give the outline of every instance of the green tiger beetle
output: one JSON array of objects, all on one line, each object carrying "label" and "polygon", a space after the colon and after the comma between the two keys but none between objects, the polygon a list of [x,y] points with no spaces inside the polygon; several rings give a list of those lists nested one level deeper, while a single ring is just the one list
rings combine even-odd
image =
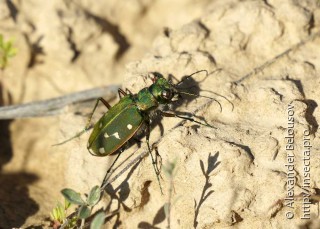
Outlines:
[{"label": "green tiger beetle", "polygon": [[[83,131],[79,132],[75,136],[55,145],[61,145],[81,135],[91,128],[90,121],[100,101],[108,108],[108,111],[94,124],[93,129],[88,141],[87,148],[90,153],[95,156],[105,156],[118,153],[117,157],[114,161],[107,173],[108,174],[131,138],[142,128],[143,124],[145,124],[146,128],[145,132],[148,149],[161,191],[162,194],[162,189],[160,184],[159,173],[157,170],[156,163],[152,155],[152,150],[149,142],[151,121],[151,112],[158,111],[162,116],[169,117],[175,117],[197,123],[201,125],[213,128],[214,127],[206,123],[200,122],[189,116],[184,116],[162,110],[163,105],[168,105],[181,98],[181,94],[192,96],[203,97],[215,100],[213,98],[190,93],[179,90],[179,86],[183,81],[200,72],[206,72],[208,77],[208,73],[205,69],[195,72],[176,84],[172,84],[170,80],[165,79],[160,73],[155,72],[151,73],[153,76],[151,86],[142,89],[136,94],[131,93],[127,88],[126,91],[119,88],[118,92],[120,99],[118,103],[112,106],[102,98],[98,98],[85,127]],[[107,177],[106,175],[102,185]]]}]

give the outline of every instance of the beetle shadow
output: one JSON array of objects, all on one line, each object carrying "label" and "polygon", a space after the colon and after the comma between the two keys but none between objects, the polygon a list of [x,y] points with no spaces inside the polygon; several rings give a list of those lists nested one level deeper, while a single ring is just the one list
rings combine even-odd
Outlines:
[{"label": "beetle shadow", "polygon": [[[190,116],[195,117],[194,115],[189,112],[180,112],[176,111],[177,108],[182,106],[184,102],[185,104],[186,102],[186,106],[196,98],[195,96],[181,95],[181,98],[171,103],[163,108],[163,111],[175,111],[173,112],[179,115],[184,115],[186,114]],[[180,87],[177,88],[178,90],[183,89],[189,89],[187,90],[183,90],[186,92],[191,93],[196,95],[200,93],[200,91],[199,82],[195,81],[191,76],[186,75],[182,77]],[[162,119],[165,118],[159,113],[161,112],[154,112],[152,116],[153,121],[150,125],[150,132],[152,132],[152,130],[158,126],[160,130],[160,136],[162,137],[164,134],[164,129],[165,129],[162,123]],[[179,80],[171,74],[168,75],[168,80],[171,82],[176,81],[178,82]]]},{"label": "beetle shadow", "polygon": [[[188,75],[183,76],[180,81],[170,73],[167,80],[171,82],[176,81],[179,87],[176,87],[177,90],[183,92],[190,93],[193,95],[181,94],[179,99],[175,101],[164,107],[163,111],[174,111],[174,113],[180,116],[195,118],[206,124],[210,126],[207,122],[204,117],[198,116],[187,111],[177,111],[175,110],[185,104],[186,108],[190,103],[196,99],[202,90],[200,88],[200,83],[206,80],[209,75],[204,76],[198,81]],[[150,133],[158,126],[160,130],[160,138],[164,136],[165,129],[162,123],[163,117],[160,112],[155,112],[152,116],[153,121],[150,125]],[[139,143],[138,147],[141,147],[141,141],[145,136],[145,132],[142,126],[142,134],[138,134],[136,138],[139,139]],[[156,157],[155,159],[160,161],[162,160],[160,155],[156,148]],[[226,99],[225,97],[216,93],[212,92],[212,93]],[[158,163],[156,163],[158,171],[160,171]],[[219,103],[220,107],[221,107],[220,103],[212,97],[212,99]],[[161,161],[159,166],[161,167]],[[129,148],[132,144],[131,142]],[[178,118],[182,120],[184,119]]]},{"label": "beetle shadow", "polygon": [[198,217],[200,210],[200,209],[203,204],[207,199],[214,191],[212,190],[210,190],[212,186],[212,183],[210,183],[210,174],[220,163],[221,162],[217,162],[219,154],[219,152],[218,151],[215,155],[211,156],[211,152],[209,155],[207,161],[207,168],[205,171],[204,163],[201,159],[200,162],[200,167],[203,174],[205,178],[205,183],[203,187],[202,192],[198,203],[194,198],[194,205],[195,215],[193,225],[194,228],[197,228],[198,224]]},{"label": "beetle shadow", "polygon": [[124,202],[128,199],[130,192],[130,187],[128,181],[131,177],[141,162],[143,158],[141,158],[130,170],[127,175],[125,179],[115,188],[110,184],[106,186],[107,187],[103,190],[110,196],[111,199],[105,209],[105,212],[111,212],[111,206],[115,206],[112,203],[116,200],[117,204],[116,210],[112,211],[115,213],[106,218],[106,222],[111,221],[113,217],[116,217],[115,222],[112,228],[116,229],[120,227],[122,223],[120,219],[120,211],[122,207],[125,212],[131,212],[132,208],[128,207]]},{"label": "beetle shadow", "polygon": [[[177,79],[171,74],[169,74],[168,78],[171,82],[174,79],[179,82],[176,84],[179,84],[176,88],[178,91],[184,93],[182,92],[190,93],[194,95],[199,95],[201,90],[199,84],[206,79],[202,79],[201,81],[197,82],[193,77],[189,77],[189,75],[186,75],[182,77],[180,81]],[[184,104],[185,102],[187,107],[196,97],[197,96],[192,96],[184,94],[181,94],[182,99],[179,99],[173,103],[171,108],[172,110],[176,110],[178,107],[182,106],[183,102]]]},{"label": "beetle shadow", "polygon": [[[232,106],[232,110],[234,109],[234,105],[233,104],[227,97],[213,91],[209,90],[202,90],[199,85],[207,79],[210,75],[215,73],[221,71],[221,69],[218,69],[214,71],[209,73],[206,70],[202,70],[194,73],[190,75],[184,75],[180,81],[177,79],[171,74],[169,74],[169,79],[171,82],[174,78],[178,83],[175,85],[177,90],[182,92],[180,93],[186,93],[190,93],[194,95],[187,95],[185,94],[184,99],[185,102],[186,100],[186,106],[197,97],[203,97],[212,99],[214,101],[219,104],[221,110],[222,112],[222,107],[218,100],[215,99],[215,97],[219,97],[225,100]],[[202,72],[206,71],[208,73],[198,81],[194,79],[193,75],[198,74],[201,72]],[[200,92],[206,92],[212,94],[212,96],[210,96],[200,95]]]}]

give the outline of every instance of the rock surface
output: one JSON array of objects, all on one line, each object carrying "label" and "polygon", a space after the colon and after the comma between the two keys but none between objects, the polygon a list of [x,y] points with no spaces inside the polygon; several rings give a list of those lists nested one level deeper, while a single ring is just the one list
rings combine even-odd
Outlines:
[{"label": "rock surface", "polygon": [[[108,220],[105,227],[109,228],[115,225],[119,228],[165,228],[169,222],[164,213],[172,189],[170,221],[170,228],[296,228],[300,225],[311,225],[318,228],[320,183],[318,121],[320,117],[318,105],[320,98],[319,86],[320,56],[320,36],[310,37],[319,32],[320,8],[315,1],[238,1],[232,0],[195,3],[191,1],[177,1],[173,4],[166,2],[138,1],[130,5],[124,1],[109,1],[105,3],[90,4],[85,1],[59,4],[34,1],[32,8],[26,3],[15,3],[19,13],[14,21],[4,3],[0,3],[1,20],[0,34],[8,31],[9,36],[16,36],[19,54],[1,75],[3,91],[10,94],[14,103],[43,99],[104,84],[125,82],[121,85],[135,93],[152,83],[146,73],[157,71],[168,77],[170,73],[178,79],[205,68],[209,73],[208,78],[202,72],[192,77],[201,95],[213,97],[216,101],[205,98],[188,98],[186,102],[174,107],[176,111],[195,113],[196,117],[202,117],[216,128],[211,128],[173,118],[163,118],[160,125],[155,125],[151,133],[151,142],[155,142],[164,167],[175,160],[176,170],[172,181],[162,172],[161,184],[165,195],[160,192],[150,159],[146,157],[120,177],[107,188],[110,193],[98,207],[107,207],[108,212],[116,211],[117,215]],[[20,120],[2,124],[7,130],[5,139],[12,141],[6,144],[7,158],[1,158],[2,171],[0,199],[1,203],[0,222],[4,222],[2,228],[11,227],[44,225],[55,202],[60,199],[59,190],[69,187],[86,194],[92,186],[99,184],[111,162],[112,157],[94,158],[85,150],[89,133],[58,148],[49,147],[52,143],[71,136],[84,126],[93,104],[89,105],[72,107],[59,118]],[[120,162],[125,161],[116,172],[121,170],[133,157],[147,148],[143,138],[140,148],[135,144],[120,157]],[[310,206],[310,220],[303,219],[303,206]],[[105,111],[102,107],[96,115],[96,119]],[[29,207],[30,212],[18,211]],[[55,140],[59,129],[62,134]],[[312,204],[302,204],[309,199]],[[132,158],[125,160],[133,152]],[[287,51],[286,55],[277,56]],[[82,115],[74,115],[80,111]]]}]

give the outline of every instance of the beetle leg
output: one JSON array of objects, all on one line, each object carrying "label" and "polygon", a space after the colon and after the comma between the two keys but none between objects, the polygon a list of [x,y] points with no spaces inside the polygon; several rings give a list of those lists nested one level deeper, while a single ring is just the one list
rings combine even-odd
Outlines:
[{"label": "beetle leg", "polygon": [[[157,166],[157,170],[159,171],[161,171],[162,165],[162,158],[160,154],[159,153],[157,143],[153,143],[152,145],[152,149],[151,147],[152,151],[154,149],[156,154],[156,158],[155,159],[156,165],[158,165],[158,158],[160,158],[159,161],[159,166],[160,164],[159,169]],[[161,178],[162,178],[161,174],[160,172],[158,173]]]},{"label": "beetle leg", "polygon": [[175,81],[179,81],[174,75],[170,74],[168,76],[168,80],[171,84],[174,78]]},{"label": "beetle leg", "polygon": [[130,138],[137,144],[138,148],[141,148],[141,144],[142,142],[139,138],[135,137]]},{"label": "beetle leg", "polygon": [[122,96],[126,96],[127,94],[123,89],[119,88],[118,87],[118,92],[119,98],[122,98]]},{"label": "beetle leg", "polygon": [[205,122],[206,123],[203,123],[194,119],[194,118],[186,116],[184,116],[173,113],[168,112],[160,111],[162,116],[169,117],[176,117],[181,119],[188,120],[192,122],[194,122],[204,126],[210,127],[216,129],[214,126],[212,126]]},{"label": "beetle leg", "polygon": [[127,94],[133,95],[133,94],[127,87],[125,90]]},{"label": "beetle leg", "polygon": [[105,100],[101,97],[100,96],[97,100],[92,112],[91,113],[89,118],[88,119],[87,123],[85,127],[85,130],[88,130],[90,127],[90,123],[94,113],[98,105],[99,101],[101,101],[109,110],[111,107],[111,105]]},{"label": "beetle leg", "polygon": [[[55,144],[51,146],[56,146],[65,144],[65,143],[70,141],[78,137],[79,137],[87,131],[87,129],[85,129],[79,132],[74,136],[66,140],[56,144]],[[89,127],[88,128],[89,130]]]},{"label": "beetle leg", "polygon": [[117,161],[124,150],[124,148],[122,149],[120,149],[118,154],[117,155],[116,159],[114,160],[112,164],[107,171],[104,178],[102,183],[100,187],[100,188],[104,187],[104,186],[107,182],[110,177],[109,174],[110,174],[112,169],[116,162]]},{"label": "beetle leg", "polygon": [[131,91],[127,88],[126,87],[125,92],[123,89],[119,88],[118,89],[118,94],[121,99],[123,95],[124,96],[129,95],[127,94],[133,95]]},{"label": "beetle leg", "polygon": [[146,121],[146,140],[148,148],[149,154],[151,158],[155,173],[157,177],[158,182],[160,189],[161,193],[163,194],[162,188],[160,183],[159,174],[160,173],[156,166],[156,163],[152,155],[152,151],[150,145],[149,139],[150,135],[150,122],[148,121]]},{"label": "beetle leg", "polygon": [[93,110],[90,115],[90,116],[87,121],[85,128],[81,131],[79,132],[74,136],[64,141],[57,144],[52,145],[54,146],[61,145],[71,140],[81,136],[83,134],[92,127],[90,124],[91,120],[96,109],[98,105],[99,101],[101,101],[109,110],[111,107],[111,105],[105,100],[101,97],[100,96],[97,100]]}]

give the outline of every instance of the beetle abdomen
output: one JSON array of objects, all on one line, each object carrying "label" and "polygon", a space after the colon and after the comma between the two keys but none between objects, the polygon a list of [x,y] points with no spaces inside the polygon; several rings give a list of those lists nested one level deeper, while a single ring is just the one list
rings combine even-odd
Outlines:
[{"label": "beetle abdomen", "polygon": [[131,98],[126,96],[121,99],[119,103],[110,109],[95,125],[88,142],[88,149],[90,153],[96,156],[106,156],[113,153],[126,143],[136,132],[140,127],[142,123],[143,118],[139,110],[135,105]]}]

